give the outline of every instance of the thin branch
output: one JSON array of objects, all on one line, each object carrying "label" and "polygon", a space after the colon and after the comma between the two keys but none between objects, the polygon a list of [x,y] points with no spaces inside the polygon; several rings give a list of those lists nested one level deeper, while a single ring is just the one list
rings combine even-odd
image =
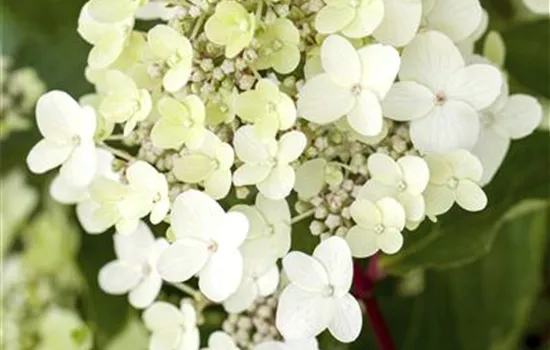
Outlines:
[{"label": "thin branch", "polygon": [[127,161],[131,161],[135,158],[132,155],[125,151],[117,149],[108,145],[104,143],[102,143],[98,145],[107,150],[116,156]]},{"label": "thin branch", "polygon": [[370,259],[368,268],[365,272],[360,265],[355,262],[354,269],[354,276],[353,291],[357,298],[362,301],[366,309],[378,346],[380,350],[396,350],[395,346],[389,329],[375,297],[372,293],[376,283],[384,277],[379,266],[379,255],[377,254]]},{"label": "thin branch", "polygon": [[316,209],[314,208],[312,209],[307,211],[292,218],[291,220],[291,224],[293,224],[298,223],[298,222],[314,215]]},{"label": "thin branch", "polygon": [[192,297],[196,300],[198,300],[202,298],[202,293],[190,286],[184,283],[168,283],[172,286],[187,294]]}]

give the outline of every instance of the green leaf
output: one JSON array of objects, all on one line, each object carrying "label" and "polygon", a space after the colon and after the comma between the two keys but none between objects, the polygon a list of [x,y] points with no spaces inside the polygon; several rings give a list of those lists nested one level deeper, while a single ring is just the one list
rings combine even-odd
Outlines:
[{"label": "green leaf", "polygon": [[548,63],[548,57],[550,57],[550,32],[548,29],[550,26],[550,19],[543,19],[535,21],[523,23],[519,25],[513,26],[509,29],[502,32],[502,35],[507,47],[507,52],[505,68],[512,75],[515,80],[529,89],[548,98],[550,95],[550,66]]},{"label": "green leaf", "polygon": [[[425,290],[413,299],[394,294],[396,289],[392,282],[384,283],[375,290],[396,345],[396,349],[413,350],[441,350],[512,350],[517,349],[519,340],[528,323],[531,310],[540,290],[549,221],[549,201],[529,200],[520,204],[510,212],[508,220],[500,225],[493,248],[490,253],[470,264],[441,271],[426,271],[425,276]],[[356,350],[375,347],[374,338],[368,321],[359,341],[350,348]]]},{"label": "green leaf", "polygon": [[392,256],[385,256],[381,261],[385,270],[392,274],[403,274],[418,268],[428,268],[443,269],[457,266],[474,261],[490,251],[498,231],[498,225],[501,225],[511,207],[522,200],[532,198],[546,198],[550,190],[550,151],[547,146],[548,138],[548,133],[538,132],[528,138],[514,143],[503,166],[495,178],[486,189],[489,200],[489,204],[485,210],[479,213],[470,213],[457,208],[442,216],[437,224],[425,223],[419,230],[406,235],[406,244],[404,248],[399,254]]}]

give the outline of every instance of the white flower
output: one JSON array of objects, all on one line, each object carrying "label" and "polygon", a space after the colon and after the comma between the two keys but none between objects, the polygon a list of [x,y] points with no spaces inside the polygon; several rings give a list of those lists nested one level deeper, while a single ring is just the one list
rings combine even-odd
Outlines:
[{"label": "white flower", "polygon": [[244,274],[241,283],[236,291],[228,299],[224,301],[223,305],[226,311],[230,313],[239,313],[244,311],[250,307],[258,297],[267,297],[275,292],[279,283],[279,270],[273,259],[271,268],[265,270],[265,264],[262,264],[260,260],[263,260],[262,253],[266,253],[259,251],[252,251],[252,249],[248,249],[249,253],[243,252],[244,260]]},{"label": "white flower", "polygon": [[240,212],[246,216],[250,224],[247,237],[246,242],[255,241],[264,241],[267,248],[273,253],[276,258],[281,258],[285,256],[290,249],[291,243],[291,216],[287,200],[272,200],[259,193],[256,198],[255,206],[239,205],[235,206],[230,210]]},{"label": "white flower", "polygon": [[209,299],[215,302],[220,302],[228,298],[239,286],[243,272],[243,259],[239,248],[244,241],[248,230],[248,221],[243,214],[235,212],[225,213],[222,207],[214,200],[204,193],[194,190],[189,190],[179,195],[174,202],[171,214],[171,227],[176,238],[175,242],[161,255],[157,267],[160,274],[164,280],[171,282],[181,282],[187,280],[199,273],[199,288]]},{"label": "white flower", "polygon": [[359,258],[370,257],[380,250],[387,254],[394,254],[400,250],[403,244],[403,237],[401,233],[405,226],[405,212],[401,204],[392,198],[386,197],[375,202],[365,199],[358,199],[350,206],[350,213],[357,225],[351,228],[346,235],[346,239],[351,249],[353,256]]},{"label": "white flower", "polygon": [[96,128],[96,118],[94,110],[90,107],[81,107],[74,99],[64,92],[58,91],[50,91],[38,99],[36,110],[36,118],[39,129],[44,138],[32,148],[27,158],[28,167],[34,173],[44,173],[61,165],[60,174],[75,187],[82,187],[89,185],[94,176],[96,167],[94,135]]},{"label": "white flower", "polygon": [[482,21],[482,9],[479,0],[422,0],[423,20],[423,27],[441,32],[446,35],[455,42],[462,41],[476,31]]},{"label": "white flower", "polygon": [[[66,204],[75,204],[86,200],[90,198],[89,191],[89,186],[75,186],[69,181],[59,174],[55,177],[50,186],[49,193],[58,202]],[[112,161],[114,160],[114,156],[108,151],[100,148],[95,148],[96,160],[96,173],[94,174],[94,178],[98,178],[102,176],[115,180],[119,176],[112,170]]]},{"label": "white flower", "polygon": [[233,176],[233,181],[236,186],[257,185],[258,190],[266,197],[274,200],[283,199],[290,194],[295,182],[295,172],[293,168],[289,163],[293,162],[301,155],[305,148],[307,140],[304,134],[298,131],[290,131],[281,136],[278,142],[273,139],[262,142],[256,137],[252,126],[243,126],[236,131],[234,138],[234,146],[236,155],[245,163],[236,170]]},{"label": "white flower", "polygon": [[145,326],[152,332],[152,334],[149,345],[149,350],[198,350],[200,345],[199,331],[197,327],[197,317],[195,309],[192,305],[186,302],[182,301],[179,309],[173,305],[166,302],[158,301],[149,307],[142,315]]},{"label": "white flower", "polygon": [[170,206],[170,201],[168,195],[168,184],[165,176],[157,171],[153,166],[146,162],[142,161],[136,161],[128,167],[125,174],[130,190],[128,194],[120,206],[124,216],[141,218],[150,213],[150,217],[151,223],[156,224],[160,223],[168,213]]},{"label": "white flower", "polygon": [[143,0],[91,0],[88,2],[90,15],[98,21],[105,23],[110,23],[117,22],[129,17],[133,17],[136,11],[142,3],[147,2]]},{"label": "white flower", "polygon": [[482,10],[482,17],[481,21],[475,31],[468,36],[464,39],[456,43],[456,44],[464,58],[468,62],[472,63],[471,58],[474,54],[475,49],[475,45],[478,40],[482,38],[487,30],[489,23],[489,17],[488,13],[484,10]]},{"label": "white flower", "polygon": [[372,136],[377,135],[382,130],[383,120],[380,102],[386,95],[394,81],[399,68],[400,60],[397,50],[392,47],[379,44],[365,46],[357,51],[348,40],[334,34],[324,40],[321,50],[321,59],[324,72],[308,80],[299,93],[298,104],[299,114],[309,121],[320,124],[327,124],[338,120],[346,114],[349,125],[361,135]]},{"label": "white flower", "polygon": [[341,238],[335,236],[324,241],[317,246],[312,257],[300,252],[290,252],[283,261],[284,270],[291,283],[286,287],[280,297],[276,317],[276,326],[286,340],[296,340],[314,337],[327,328],[336,339],[342,342],[349,343],[356,339],[361,331],[362,323],[362,313],[359,305],[352,295],[348,293],[352,283],[353,267],[351,252],[346,242]]},{"label": "white flower", "polygon": [[316,338],[306,338],[308,339],[298,340],[272,341],[267,341],[253,347],[252,350],[319,350],[318,342]]},{"label": "white flower", "polygon": [[361,38],[370,35],[381,23],[384,16],[384,4],[383,0],[325,0],[326,6],[319,11],[315,19],[315,27],[320,34],[330,34],[340,32],[344,35],[351,38]]},{"label": "white flower", "polygon": [[184,36],[179,33],[174,29],[166,25],[160,24],[149,30],[147,34],[148,42],[151,53],[167,67],[167,69],[163,76],[163,87],[169,92],[176,92],[185,86],[190,76],[191,72],[193,50],[190,41]]},{"label": "white flower", "polygon": [[178,180],[188,183],[200,183],[204,188],[206,193],[215,199],[220,199],[225,197],[229,192],[231,188],[232,178],[231,168],[234,162],[234,152],[232,147],[228,144],[221,141],[217,135],[209,131],[205,131],[204,141],[199,148],[192,150],[185,150],[180,157],[174,160],[173,169],[173,173]]},{"label": "white flower", "polygon": [[459,150],[452,153],[444,155],[430,155],[425,158],[430,170],[430,181],[424,195],[426,203],[426,214],[435,221],[435,216],[445,213],[451,208],[455,201],[464,209],[470,211],[479,211],[485,208],[487,204],[487,198],[485,194],[478,184],[482,176],[483,169],[479,160],[473,155],[465,150]]},{"label": "white flower", "polygon": [[483,174],[479,184],[482,186],[490,182],[493,177],[502,163],[509,148],[511,139],[514,140],[525,137],[532,133],[540,123],[542,119],[543,110],[539,102],[534,98],[530,96],[521,94],[508,95],[508,84],[505,82],[501,97],[491,106],[481,113],[482,127],[478,142],[473,149],[472,153],[479,158],[483,166]]},{"label": "white flower", "polygon": [[130,165],[126,171],[127,184],[120,183],[117,179],[113,179],[103,176],[95,179],[90,188],[91,200],[84,201],[77,206],[77,214],[80,222],[88,233],[101,233],[114,224],[120,234],[126,235],[136,230],[140,219],[150,214],[151,223],[158,224],[164,219],[170,207],[170,202],[168,196],[168,186],[165,176],[157,171],[154,167],[143,161],[136,161]]},{"label": "white flower", "polygon": [[209,336],[208,343],[208,347],[200,349],[203,350],[240,350],[236,345],[233,339],[226,333],[222,331],[216,331]]},{"label": "white flower", "polygon": [[376,39],[382,43],[391,45],[397,47],[402,47],[409,43],[415,36],[420,26],[422,15],[422,0],[384,0],[384,16],[382,21],[373,34]]},{"label": "white flower", "polygon": [[298,194],[299,198],[303,200],[308,200],[317,195],[322,189],[325,183],[325,170],[327,166],[327,161],[322,158],[317,158],[305,162],[300,165],[296,171],[296,179],[294,189]]},{"label": "white flower", "polygon": [[377,201],[385,197],[391,197],[395,199],[404,207],[407,220],[414,221],[419,221],[424,217],[425,211],[425,204],[422,194],[428,184],[429,176],[429,170],[427,164],[422,158],[414,156],[405,156],[395,161],[390,157],[381,153],[372,154],[368,159],[368,168],[371,178],[362,188],[359,193],[357,198],[362,199],[368,199],[372,201]]},{"label": "white flower", "polygon": [[415,147],[422,152],[446,153],[460,148],[471,149],[477,141],[480,125],[478,112],[492,104],[499,94],[502,82],[501,73],[494,67],[484,64],[477,64],[466,66],[459,51],[449,38],[440,33],[432,31],[420,34],[403,50],[402,63],[399,74],[400,82],[394,84],[383,102],[384,115],[388,118],[400,121],[410,121],[410,134]]},{"label": "white flower", "polygon": [[90,4],[88,3],[82,7],[78,21],[78,32],[83,39],[93,46],[88,55],[88,63],[92,68],[97,69],[106,68],[117,60],[121,55],[134,25],[134,18],[131,16],[125,17],[116,22],[102,22],[93,17],[90,12]]},{"label": "white flower", "polygon": [[114,243],[117,259],[106,264],[99,272],[98,281],[102,290],[109,294],[119,295],[129,293],[129,301],[131,305],[137,308],[144,308],[149,306],[156,298],[162,286],[162,280],[156,269],[156,263],[160,254],[168,247],[168,243],[164,238],[155,239],[150,229],[144,222],[140,222],[137,230],[129,235],[122,235],[118,233],[114,235]]}]

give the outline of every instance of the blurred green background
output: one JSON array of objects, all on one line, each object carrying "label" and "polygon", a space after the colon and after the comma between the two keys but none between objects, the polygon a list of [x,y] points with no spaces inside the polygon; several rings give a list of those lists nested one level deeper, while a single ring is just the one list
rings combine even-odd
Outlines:
[{"label": "blurred green background", "polygon": [[[550,241],[549,237],[550,143],[548,131],[539,130],[532,136],[514,143],[504,165],[487,189],[490,202],[485,212],[474,214],[454,209],[437,224],[425,224],[416,232],[409,234],[403,253],[382,261],[390,276],[375,289],[398,349],[428,350],[435,349],[463,350],[550,349]],[[40,338],[55,331],[43,327],[53,319],[64,320],[68,330],[56,337],[63,338],[68,333],[76,345],[70,349],[89,349],[92,336],[94,349],[142,350],[147,348],[147,334],[135,319],[139,315],[129,307],[125,297],[108,296],[99,290],[95,279],[99,268],[114,257],[111,235],[90,236],[82,233],[72,214],[74,208],[59,206],[47,197],[47,185],[53,176],[32,176],[26,172],[24,160],[30,148],[39,138],[35,127],[14,133],[0,143],[0,152],[3,278],[2,301],[4,317],[12,300],[5,298],[9,286],[6,262],[13,256],[21,257],[25,288],[27,308],[23,317],[29,321],[29,338],[21,349],[63,349],[53,340],[49,343]],[[77,97],[93,90],[83,77],[89,46],[76,34],[76,23],[83,0],[1,0],[1,52],[12,58],[14,67],[33,67],[49,89],[62,89]],[[491,16],[490,28],[501,32],[507,48],[505,69],[509,72],[512,93],[525,92],[536,96],[547,105],[550,98],[550,20],[529,14],[516,0],[483,0],[482,4]],[[337,344],[324,335],[322,349],[376,349],[369,323],[365,322],[362,338],[354,345]],[[80,320],[49,313],[52,304],[71,310]],[[44,296],[44,284],[51,290]],[[5,316],[2,327],[8,324]]]}]

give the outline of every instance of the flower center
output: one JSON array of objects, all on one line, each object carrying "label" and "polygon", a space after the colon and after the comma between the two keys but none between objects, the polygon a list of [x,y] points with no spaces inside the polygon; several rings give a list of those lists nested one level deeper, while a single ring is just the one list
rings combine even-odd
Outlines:
[{"label": "flower center", "polygon": [[152,268],[149,263],[144,263],[142,266],[142,271],[144,275],[145,276],[149,276],[152,272],[153,271]]},{"label": "flower center", "polygon": [[278,51],[282,49],[283,48],[283,44],[279,39],[275,39],[273,42],[273,49],[274,51]]},{"label": "flower center", "polygon": [[405,182],[404,181],[400,181],[397,186],[397,187],[400,192],[404,192],[407,188],[407,186]]},{"label": "flower center", "polygon": [[374,231],[375,233],[379,235],[383,233],[385,229],[384,225],[380,224],[379,224],[375,226]]},{"label": "flower center", "polygon": [[458,187],[459,181],[456,177],[455,178],[454,176],[450,178],[447,183],[447,186],[452,189],[456,189]]},{"label": "flower center", "polygon": [[266,110],[271,113],[276,111],[276,105],[272,102],[268,102],[266,106]]},{"label": "flower center", "polygon": [[356,8],[360,6],[361,2],[360,0],[350,0],[349,3],[350,6]]},{"label": "flower center", "polygon": [[330,285],[329,285],[327,286],[326,286],[323,294],[326,296],[333,296],[335,294],[335,290],[334,286]]},{"label": "flower center", "polygon": [[356,96],[360,95],[360,94],[362,90],[362,88],[360,84],[356,84],[352,86],[351,90],[352,94],[356,95]]},{"label": "flower center", "polygon": [[444,92],[442,91],[440,91],[436,93],[435,98],[435,104],[438,105],[443,105],[447,100],[447,98]]},{"label": "flower center", "polygon": [[160,78],[163,74],[163,70],[164,70],[161,64],[155,63],[154,63],[147,66],[147,74],[152,78]]},{"label": "flower center", "polygon": [[74,135],[73,137],[72,135],[71,141],[72,143],[75,147],[80,145],[81,143],[81,139],[79,135]]},{"label": "flower center", "polygon": [[229,107],[228,109],[227,105],[223,104],[221,105],[220,106],[220,111],[223,113],[227,113],[229,111]]},{"label": "flower center", "polygon": [[156,203],[160,202],[162,198],[161,194],[157,192],[153,198],[153,202]]},{"label": "flower center", "polygon": [[481,114],[481,121],[484,126],[490,126],[495,123],[495,118],[493,114],[488,112],[484,112],[482,113]]},{"label": "flower center", "polygon": [[218,244],[216,242],[212,241],[211,241],[207,248],[207,250],[211,253],[213,253],[217,251],[218,249]]},{"label": "flower center", "polygon": [[241,20],[238,25],[239,30],[243,32],[246,32],[248,30],[249,26],[249,24],[247,20]]}]

